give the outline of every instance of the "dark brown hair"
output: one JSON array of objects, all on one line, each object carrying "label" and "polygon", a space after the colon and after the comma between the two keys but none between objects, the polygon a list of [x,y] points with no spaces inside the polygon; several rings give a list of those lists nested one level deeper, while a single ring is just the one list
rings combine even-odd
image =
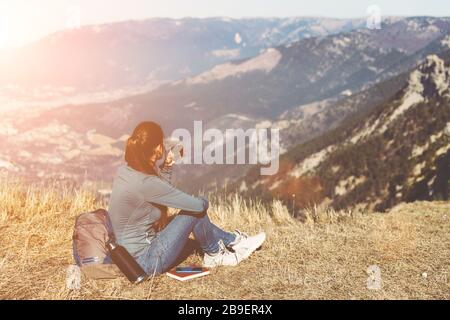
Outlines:
[{"label": "dark brown hair", "polygon": [[127,140],[125,152],[125,161],[127,162],[128,166],[143,173],[155,175],[156,174],[154,168],[150,165],[149,161],[155,149],[158,145],[163,144],[164,134],[160,125],[154,122],[141,122],[134,130],[132,134]]}]

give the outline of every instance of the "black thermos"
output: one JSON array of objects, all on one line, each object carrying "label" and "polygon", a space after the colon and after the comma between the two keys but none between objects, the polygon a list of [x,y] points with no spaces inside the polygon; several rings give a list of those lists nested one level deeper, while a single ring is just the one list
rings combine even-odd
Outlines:
[{"label": "black thermos", "polygon": [[109,252],[111,260],[116,264],[121,271],[128,279],[131,283],[137,284],[145,280],[147,275],[140,265],[136,261],[124,247],[110,241],[107,245]]}]

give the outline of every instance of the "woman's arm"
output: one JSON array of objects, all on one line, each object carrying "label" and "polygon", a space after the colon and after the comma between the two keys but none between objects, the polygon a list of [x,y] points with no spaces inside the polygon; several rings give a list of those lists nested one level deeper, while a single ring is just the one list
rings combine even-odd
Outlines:
[{"label": "woman's arm", "polygon": [[170,183],[172,182],[172,165],[165,165],[160,169],[159,174],[163,179]]},{"label": "woman's arm", "polygon": [[165,160],[161,168],[158,168],[159,174],[161,177],[170,183],[172,182],[172,169],[175,162],[174,159],[174,155],[173,153],[170,149],[165,156]]},{"label": "woman's arm", "polygon": [[176,188],[166,181],[156,176],[150,176],[146,178],[145,177],[141,190],[142,195],[145,200],[149,202],[155,203],[169,207],[194,212],[202,213],[206,211],[209,205],[207,199],[192,196]]}]

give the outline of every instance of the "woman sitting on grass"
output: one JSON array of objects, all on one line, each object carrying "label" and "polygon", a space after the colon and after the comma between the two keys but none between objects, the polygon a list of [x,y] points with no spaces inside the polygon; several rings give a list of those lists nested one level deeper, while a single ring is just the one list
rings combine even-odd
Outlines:
[{"label": "woman sitting on grass", "polygon": [[[143,122],[137,126],[126,144],[125,159],[127,164],[120,167],[114,180],[108,211],[118,243],[124,246],[148,274],[160,274],[172,268],[179,258],[192,232],[204,253],[203,266],[208,267],[214,267],[222,265],[233,266],[250,256],[265,240],[265,232],[254,236],[249,236],[236,230],[235,232],[227,232],[214,225],[207,216],[208,202],[206,198],[199,198],[186,194],[170,184],[171,170],[173,163],[173,153],[165,152],[163,143],[164,135],[160,126],[153,122]],[[181,209],[168,225],[163,229],[159,231],[158,225],[167,207]],[[156,165],[159,160],[164,160],[162,165]],[[166,154],[165,161],[162,157]]]}]

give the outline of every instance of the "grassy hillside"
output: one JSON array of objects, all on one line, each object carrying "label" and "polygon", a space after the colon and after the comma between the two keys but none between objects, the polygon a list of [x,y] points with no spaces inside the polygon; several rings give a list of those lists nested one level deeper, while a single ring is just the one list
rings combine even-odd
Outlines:
[{"label": "grassy hillside", "polygon": [[[210,276],[184,283],[162,276],[151,279],[141,285],[133,286],[124,278],[96,281],[83,278],[80,291],[66,289],[66,269],[73,261],[71,254],[71,238],[74,219],[79,213],[106,205],[102,199],[98,199],[93,191],[57,185],[49,186],[25,186],[17,182],[1,180],[0,188],[0,299],[207,299],[267,299],[271,298],[282,299],[395,299],[450,299],[449,273],[450,269],[450,202],[425,202],[399,205],[386,214],[348,212],[337,212],[320,208],[305,211],[301,222],[290,217],[287,209],[277,201],[266,207],[257,201],[245,201],[238,196],[215,197],[210,213],[212,219],[218,224],[229,229],[238,228],[251,233],[263,229],[269,234],[266,244],[248,260],[236,267],[224,267],[214,270]],[[381,290],[367,290],[367,268],[376,264],[381,270]],[[188,262],[200,262],[200,255],[194,250],[188,258]]]}]

